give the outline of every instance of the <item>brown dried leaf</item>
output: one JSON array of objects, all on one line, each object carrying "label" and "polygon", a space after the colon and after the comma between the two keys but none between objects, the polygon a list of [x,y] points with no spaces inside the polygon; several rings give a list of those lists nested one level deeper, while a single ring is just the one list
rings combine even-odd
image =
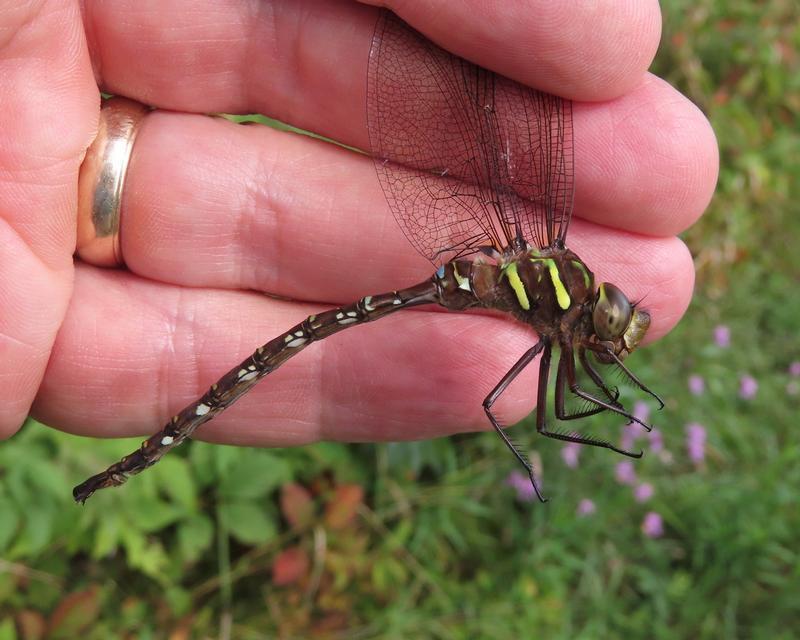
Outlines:
[{"label": "brown dried leaf", "polygon": [[349,628],[352,623],[351,615],[348,613],[329,613],[314,623],[312,632],[316,635],[328,635],[334,632],[343,630]]},{"label": "brown dried leaf", "polygon": [[325,513],[325,522],[331,529],[341,529],[347,526],[352,520],[358,508],[363,502],[364,493],[363,489],[360,485],[351,484],[337,486],[333,496],[326,506]]},{"label": "brown dried leaf", "polygon": [[48,628],[48,637],[73,639],[79,636],[81,632],[95,622],[100,610],[100,588],[95,585],[85,590],[68,595],[61,601],[50,616]]},{"label": "brown dried leaf", "polygon": [[22,610],[16,616],[16,621],[20,639],[23,640],[39,640],[44,638],[47,624],[45,618],[38,612],[31,610]]},{"label": "brown dried leaf", "polygon": [[191,626],[191,622],[187,620],[182,620],[178,626],[171,631],[168,637],[168,640],[190,640]]},{"label": "brown dried leaf", "polygon": [[310,563],[308,555],[306,551],[300,547],[296,546],[287,548],[278,554],[273,563],[273,584],[280,586],[285,586],[297,582],[307,575]]},{"label": "brown dried leaf", "polygon": [[314,506],[313,499],[309,491],[304,487],[296,483],[288,483],[281,488],[280,507],[282,513],[292,528],[299,529],[305,528],[312,522],[314,515]]}]

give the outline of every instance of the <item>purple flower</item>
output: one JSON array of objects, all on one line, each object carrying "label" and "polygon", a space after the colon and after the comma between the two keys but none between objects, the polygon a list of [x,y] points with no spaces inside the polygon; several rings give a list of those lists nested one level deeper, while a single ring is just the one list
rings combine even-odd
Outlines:
[{"label": "purple flower", "polygon": [[578,443],[570,442],[561,448],[561,457],[567,467],[574,468],[578,466],[580,450],[581,446]]},{"label": "purple flower", "polygon": [[650,415],[650,408],[648,404],[642,401],[636,401],[634,405],[632,415],[636,418],[642,422],[648,422]]},{"label": "purple flower", "polygon": [[663,436],[660,430],[654,427],[648,434],[648,439],[651,450],[654,453],[658,453],[662,451],[664,447]]},{"label": "purple flower", "polygon": [[790,375],[793,377],[800,377],[800,361],[793,361],[789,366],[788,370]]},{"label": "purple flower", "polygon": [[652,497],[654,493],[654,489],[652,484],[646,482],[638,485],[634,490],[634,496],[637,502],[642,503],[648,501]]},{"label": "purple flower", "polygon": [[739,395],[742,399],[749,400],[755,397],[758,390],[758,383],[755,378],[747,374],[740,377]]},{"label": "purple flower", "polygon": [[576,511],[577,515],[582,516],[587,516],[595,513],[596,509],[595,503],[591,499],[583,498],[579,503]]},{"label": "purple flower", "polygon": [[689,457],[695,465],[703,462],[705,455],[706,431],[704,427],[697,423],[691,423],[685,426],[687,435],[686,442]]},{"label": "purple flower", "polygon": [[644,518],[641,527],[643,533],[650,538],[657,538],[663,536],[663,521],[661,516],[657,512],[649,511]]},{"label": "purple flower", "polygon": [[688,384],[689,390],[692,395],[699,396],[703,394],[705,389],[705,383],[703,377],[697,374],[689,375]]},{"label": "purple flower", "polygon": [[731,335],[730,328],[725,325],[718,325],[714,330],[714,340],[717,345],[722,348],[726,348],[730,346],[730,339]]},{"label": "purple flower", "polygon": [[615,468],[615,479],[621,484],[631,485],[635,483],[636,479],[635,471],[632,462],[628,460],[625,460],[618,463]]},{"label": "purple flower", "polygon": [[518,470],[514,470],[506,477],[506,484],[511,487],[516,491],[518,500],[525,502],[532,501],[535,497],[535,492],[529,477]]},{"label": "purple flower", "polygon": [[644,432],[643,428],[638,423],[634,423],[624,426],[621,441],[621,447],[626,450],[632,450],[634,447],[637,439],[641,437]]}]

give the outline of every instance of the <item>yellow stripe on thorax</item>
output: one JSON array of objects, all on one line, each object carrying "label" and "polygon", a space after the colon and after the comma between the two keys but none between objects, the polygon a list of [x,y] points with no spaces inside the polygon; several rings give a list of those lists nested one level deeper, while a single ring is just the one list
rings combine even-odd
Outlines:
[{"label": "yellow stripe on thorax", "polygon": [[525,310],[530,310],[530,304],[524,284],[519,275],[516,262],[510,262],[502,266],[502,271],[501,273],[506,275],[522,309]]},{"label": "yellow stripe on thorax", "polygon": [[582,272],[584,280],[585,285],[588,289],[591,286],[590,277],[588,272],[585,266],[581,262],[577,260],[573,260],[572,263],[574,265]]},{"label": "yellow stripe on thorax", "polygon": [[568,292],[561,279],[558,268],[554,260],[550,258],[533,258],[532,262],[542,261],[547,266],[556,296],[557,303],[561,309],[565,310],[569,308],[571,303],[571,299]]}]

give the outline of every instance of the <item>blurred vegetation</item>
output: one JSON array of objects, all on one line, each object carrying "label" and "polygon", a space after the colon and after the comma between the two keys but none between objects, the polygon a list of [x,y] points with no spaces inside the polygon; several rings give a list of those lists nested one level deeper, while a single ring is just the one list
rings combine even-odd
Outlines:
[{"label": "blurred vegetation", "polygon": [[[632,486],[615,480],[616,458],[603,451],[581,449],[577,469],[564,465],[562,446],[519,426],[514,433],[540,462],[549,505],[527,504],[506,481],[514,464],[493,434],[384,446],[324,444],[283,451],[238,449],[195,443],[172,455],[120,491],[100,493],[80,510],[71,503],[69,487],[131,449],[132,441],[90,442],[30,424],[0,450],[0,638],[240,638],[670,638],[793,638],[800,628],[799,514],[800,448],[797,437],[800,382],[787,369],[800,358],[800,232],[800,10],[795,0],[665,0],[665,37],[654,69],[696,102],[712,121],[722,152],[718,191],[705,218],[685,234],[698,270],[697,292],[686,318],[670,336],[635,356],[635,371],[664,395],[668,408],[657,415],[664,446],[634,464],[638,482],[652,485],[654,496],[639,503]],[[707,436],[704,461],[692,461],[687,452],[685,426],[702,425]],[[751,376],[759,385],[753,398],[740,395],[741,376]],[[642,531],[647,512],[660,515],[663,531]],[[730,330],[730,347],[717,345],[713,331],[722,324]],[[701,376],[704,389],[689,392],[688,376]],[[594,513],[577,514],[583,499],[593,500]]]}]

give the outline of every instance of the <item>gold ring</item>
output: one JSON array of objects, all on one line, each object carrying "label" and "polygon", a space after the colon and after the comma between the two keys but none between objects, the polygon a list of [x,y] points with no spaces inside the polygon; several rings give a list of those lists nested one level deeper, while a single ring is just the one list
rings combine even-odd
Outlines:
[{"label": "gold ring", "polygon": [[97,136],[88,149],[79,174],[77,236],[76,254],[83,260],[96,266],[115,267],[124,265],[120,239],[121,204],[127,170],[139,125],[150,109],[142,104],[122,97],[113,97],[102,102]]}]

